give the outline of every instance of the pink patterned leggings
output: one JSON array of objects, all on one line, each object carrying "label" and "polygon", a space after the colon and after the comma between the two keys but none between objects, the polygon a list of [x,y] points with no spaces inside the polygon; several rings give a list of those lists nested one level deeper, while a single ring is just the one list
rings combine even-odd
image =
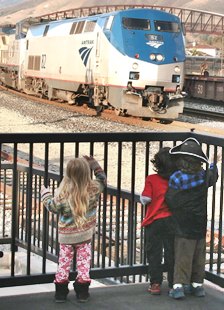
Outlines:
[{"label": "pink patterned leggings", "polygon": [[60,250],[59,255],[58,268],[55,277],[54,283],[68,283],[69,281],[69,274],[71,269],[71,265],[74,255],[75,250],[76,252],[76,262],[77,276],[76,281],[83,283],[89,282],[90,283],[91,281],[89,273],[90,269],[91,259],[91,242],[87,243],[83,243],[78,245],[72,245],[60,244]]}]

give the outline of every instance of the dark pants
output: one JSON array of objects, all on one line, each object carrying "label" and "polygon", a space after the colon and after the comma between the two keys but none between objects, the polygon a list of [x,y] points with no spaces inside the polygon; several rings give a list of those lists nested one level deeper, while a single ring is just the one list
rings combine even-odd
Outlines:
[{"label": "dark pants", "polygon": [[161,284],[163,280],[163,271],[164,269],[162,264],[163,254],[164,256],[164,264],[165,269],[168,273],[168,281],[169,287],[172,287],[173,283],[174,259],[174,228],[173,221],[171,217],[166,217],[168,218],[159,219],[155,221],[151,224],[145,228],[145,248],[149,266],[149,270],[150,282],[151,284],[156,283]]},{"label": "dark pants", "polygon": [[206,243],[205,239],[196,240],[177,237],[175,239],[175,257],[174,280],[174,284],[189,284],[193,282],[199,283],[203,283],[205,275],[205,265],[206,247]]}]

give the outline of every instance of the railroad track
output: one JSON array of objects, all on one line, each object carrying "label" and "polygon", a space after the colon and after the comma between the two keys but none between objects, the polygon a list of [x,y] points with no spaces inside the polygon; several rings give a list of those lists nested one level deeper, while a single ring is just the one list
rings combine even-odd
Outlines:
[{"label": "railroad track", "polygon": [[87,104],[79,105],[65,103],[57,101],[53,101],[46,99],[29,95],[24,93],[19,92],[10,88],[0,85],[0,91],[8,92],[22,98],[42,104],[46,104],[62,108],[63,109],[68,110],[72,112],[93,116],[100,117],[107,120],[114,122],[122,123],[133,126],[137,126],[149,128],[150,124],[153,128],[156,124],[161,125],[171,124],[172,121],[165,119],[153,119],[136,117],[128,115],[123,116],[117,115],[114,109],[110,108],[104,108],[100,114],[94,109],[87,106]]},{"label": "railroad track", "polygon": [[196,118],[204,118],[215,121],[223,121],[224,119],[224,102],[218,102],[213,100],[209,100],[197,98],[186,97],[184,103],[184,108],[183,115],[188,116],[192,116]]},{"label": "railroad track", "polygon": [[224,113],[215,111],[211,111],[200,109],[191,108],[189,107],[185,107],[184,110],[183,114],[186,115],[197,117],[203,117],[208,118],[212,120],[219,121],[224,121]]},{"label": "railroad track", "polygon": [[[219,128],[214,128],[214,126],[206,128],[205,126],[200,125],[200,122],[196,123],[186,119],[181,117],[170,124],[161,124],[160,121],[155,119],[147,121],[140,118],[129,116],[124,117],[116,115],[114,111],[110,109],[106,109],[102,112],[100,116],[97,116],[96,110],[90,108],[86,105],[80,106],[66,104],[61,102],[51,101],[41,98],[28,95],[5,87],[0,84],[0,91],[7,93],[10,95],[12,94],[20,98],[31,101],[38,103],[36,104],[51,105],[57,107],[61,109],[84,115],[95,117],[99,117],[107,121],[138,127],[144,128],[147,130],[185,131],[191,131],[192,127],[199,132],[203,131],[204,133],[207,132],[217,134],[223,134],[223,130]],[[186,105],[185,107],[183,116],[188,113],[197,117],[199,113],[203,113],[205,116],[205,112],[200,110],[196,110]],[[211,116],[211,113],[208,112],[210,118],[214,119],[216,117],[215,121],[220,117],[219,113],[215,115]],[[195,102],[188,102],[189,105],[193,105]]]}]

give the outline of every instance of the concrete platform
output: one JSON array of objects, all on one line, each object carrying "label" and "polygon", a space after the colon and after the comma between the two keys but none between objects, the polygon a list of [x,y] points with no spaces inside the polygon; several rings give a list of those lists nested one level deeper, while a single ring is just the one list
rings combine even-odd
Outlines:
[{"label": "concrete platform", "polygon": [[[54,310],[61,309],[72,310],[77,309],[94,310],[92,309],[99,310],[103,309],[110,310],[151,310],[149,309],[158,310],[214,310],[224,310],[224,289],[218,287],[207,281],[205,284],[206,296],[204,297],[187,296],[184,300],[174,300],[168,296],[168,288],[165,282],[163,285],[161,296],[152,296],[147,292],[148,284],[138,284],[118,285],[91,287],[90,290],[91,297],[88,303],[78,303],[73,290],[71,289],[66,303],[59,304],[54,302],[54,284],[45,285],[46,292],[37,293],[34,289],[35,286],[29,286],[23,287],[24,290],[19,289],[19,287],[7,288],[8,294],[9,295],[0,297],[0,308],[6,310]],[[0,288],[0,296],[6,288]]]}]

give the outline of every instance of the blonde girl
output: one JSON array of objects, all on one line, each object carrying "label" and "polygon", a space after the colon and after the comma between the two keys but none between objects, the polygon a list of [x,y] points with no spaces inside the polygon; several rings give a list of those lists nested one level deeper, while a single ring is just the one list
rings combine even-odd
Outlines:
[{"label": "blonde girl", "polygon": [[[99,164],[93,157],[85,156],[82,158],[77,158],[70,160],[67,164],[65,176],[62,180],[55,196],[53,197],[48,188],[42,187],[41,192],[41,197],[43,204],[49,212],[59,214],[58,232],[59,238],[59,255],[58,268],[55,277],[55,302],[65,302],[69,291],[68,287],[71,264],[76,251],[76,260],[77,276],[73,285],[78,301],[83,302],[89,300],[89,286],[91,282],[90,276],[91,250],[91,242],[93,234],[95,233],[97,204],[100,194],[106,186],[106,176]],[[95,180],[91,179],[91,170],[94,172]]]}]

